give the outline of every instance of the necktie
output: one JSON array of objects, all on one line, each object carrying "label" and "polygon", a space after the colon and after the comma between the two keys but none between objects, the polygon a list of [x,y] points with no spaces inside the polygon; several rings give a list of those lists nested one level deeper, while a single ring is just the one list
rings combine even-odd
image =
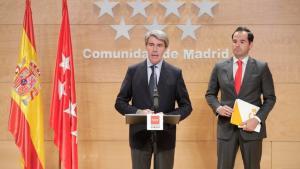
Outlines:
[{"label": "necktie", "polygon": [[149,85],[149,90],[152,97],[155,89],[157,90],[157,79],[155,71],[156,65],[152,65],[151,67],[150,65],[152,72],[150,76]]},{"label": "necktie", "polygon": [[240,60],[238,60],[237,63],[238,64],[238,68],[235,75],[235,90],[238,95],[240,90],[241,85],[242,75],[242,63],[244,63]]}]

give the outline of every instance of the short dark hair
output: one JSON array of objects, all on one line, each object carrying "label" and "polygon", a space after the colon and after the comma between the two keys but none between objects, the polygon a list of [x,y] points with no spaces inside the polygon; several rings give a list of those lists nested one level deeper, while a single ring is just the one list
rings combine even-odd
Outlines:
[{"label": "short dark hair", "polygon": [[242,31],[247,32],[248,36],[248,39],[249,43],[252,43],[254,39],[254,36],[252,32],[246,27],[240,27],[242,26],[239,27],[234,31],[232,35],[232,39],[233,39],[233,35],[237,32],[244,32]]}]

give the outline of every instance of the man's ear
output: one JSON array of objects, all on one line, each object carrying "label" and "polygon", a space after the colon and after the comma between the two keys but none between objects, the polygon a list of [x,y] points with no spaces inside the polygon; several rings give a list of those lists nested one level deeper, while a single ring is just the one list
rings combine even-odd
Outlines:
[{"label": "man's ear", "polygon": [[249,44],[250,48],[251,50],[253,46],[253,42],[252,42]]}]

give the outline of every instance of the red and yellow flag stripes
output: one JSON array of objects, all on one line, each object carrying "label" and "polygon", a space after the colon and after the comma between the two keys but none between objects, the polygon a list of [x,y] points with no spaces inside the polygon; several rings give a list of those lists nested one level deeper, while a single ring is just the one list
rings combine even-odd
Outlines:
[{"label": "red and yellow flag stripes", "polygon": [[16,74],[15,76],[11,94],[11,102],[9,124],[9,131],[11,132],[20,151],[22,156],[22,164],[24,169],[44,169],[45,167],[44,134],[43,117],[41,97],[41,90],[39,77],[40,75],[39,69],[37,65],[38,60],[35,47],[34,33],[30,3],[30,1],[26,0],[26,6],[23,27],[20,52],[16,69]]}]

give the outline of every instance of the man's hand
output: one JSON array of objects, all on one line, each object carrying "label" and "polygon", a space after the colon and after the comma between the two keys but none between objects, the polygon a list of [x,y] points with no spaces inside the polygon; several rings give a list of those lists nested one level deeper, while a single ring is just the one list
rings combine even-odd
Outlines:
[{"label": "man's hand", "polygon": [[254,131],[254,130],[257,126],[259,123],[259,121],[255,118],[251,118],[245,122],[241,123],[240,125],[243,129],[245,131]]},{"label": "man's hand", "polygon": [[155,112],[149,109],[148,109],[140,110],[140,109],[135,113],[138,114],[146,114],[144,115],[148,114],[152,114]]},{"label": "man's hand", "polygon": [[155,114],[160,114],[164,115],[164,113],[162,112],[158,112]]},{"label": "man's hand", "polygon": [[222,106],[221,106],[217,108],[217,111],[220,116],[230,117],[233,111],[234,110],[230,107],[226,105]]}]

